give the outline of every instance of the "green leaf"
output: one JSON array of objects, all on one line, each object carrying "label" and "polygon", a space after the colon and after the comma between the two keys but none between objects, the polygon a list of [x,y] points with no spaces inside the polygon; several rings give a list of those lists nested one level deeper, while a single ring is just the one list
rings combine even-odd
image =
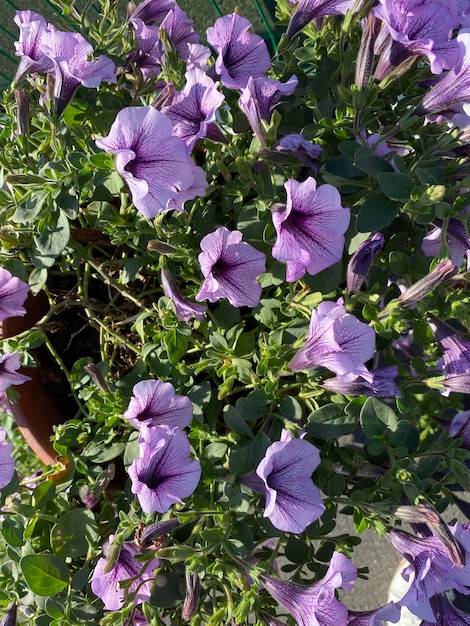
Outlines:
[{"label": "green leaf", "polygon": [[92,459],[93,463],[106,463],[114,459],[122,454],[126,447],[126,443],[117,441],[111,443],[107,443],[108,437],[105,433],[98,436],[86,446],[81,455],[84,459]]},{"label": "green leaf", "polygon": [[324,406],[310,414],[305,429],[308,434],[315,438],[324,440],[333,439],[351,432],[354,428],[356,424],[356,417],[345,414],[345,405],[335,404],[331,403]]},{"label": "green leaf", "polygon": [[370,439],[382,436],[387,430],[396,431],[398,423],[398,418],[392,409],[384,403],[373,397],[369,397],[364,404],[360,414],[360,423],[365,435]]},{"label": "green leaf", "polygon": [[395,173],[379,173],[377,177],[380,187],[385,195],[392,200],[407,201],[410,197],[411,193],[416,186],[412,178],[406,174],[393,172]]},{"label": "green leaf", "polygon": [[57,211],[54,215],[55,219],[51,218],[48,222],[46,229],[41,235],[35,235],[34,240],[40,254],[40,256],[51,257],[57,257],[65,248],[69,242],[70,234],[69,220],[63,212]]},{"label": "green leaf", "polygon": [[56,491],[55,482],[48,480],[39,483],[35,488],[32,495],[32,501],[33,505],[40,509],[44,508],[49,501],[54,497]]},{"label": "green leaf", "polygon": [[394,172],[392,165],[384,158],[379,156],[373,155],[367,155],[360,157],[356,158],[354,162],[355,166],[366,173],[370,176],[375,178],[378,174],[384,172],[388,173],[390,172]]},{"label": "green leaf", "polygon": [[69,578],[68,568],[65,562],[57,556],[45,554],[31,554],[23,557],[20,562],[20,567],[27,584],[33,593],[39,596],[51,596],[57,594],[68,586]]},{"label": "green leaf", "polygon": [[187,349],[188,343],[186,337],[177,331],[175,327],[166,333],[164,337],[164,342],[170,363],[177,363],[185,354]]},{"label": "green leaf", "polygon": [[251,438],[253,437],[251,430],[246,421],[241,417],[239,411],[234,407],[229,405],[224,408],[224,413],[223,415],[224,421],[228,428],[235,431],[245,435]]},{"label": "green leaf", "polygon": [[48,273],[47,269],[43,268],[39,269],[40,268],[34,268],[31,273],[29,277],[29,284],[31,291],[33,295],[37,295],[47,281]]},{"label": "green leaf", "polygon": [[325,164],[325,169],[330,173],[343,178],[351,178],[363,175],[362,174],[361,170],[354,165],[354,157],[347,155],[343,155],[329,158]]},{"label": "green leaf", "polygon": [[47,193],[43,191],[36,191],[35,193],[19,204],[12,218],[13,221],[19,223],[29,223],[35,219],[41,212],[47,203],[49,197]]},{"label": "green leaf", "polygon": [[360,209],[356,222],[356,227],[359,232],[369,233],[378,230],[387,226],[391,223],[396,216],[399,210],[399,205],[382,193],[378,192],[367,198]]},{"label": "green leaf", "polygon": [[398,423],[396,432],[393,433],[389,439],[391,444],[396,448],[403,447],[410,453],[412,453],[416,451],[419,445],[419,441],[420,435],[418,430],[413,423],[407,420],[400,420]]},{"label": "green leaf", "polygon": [[51,532],[51,544],[56,554],[63,557],[70,557],[74,558],[84,556],[88,553],[89,546],[96,542],[98,538],[98,530],[94,515],[89,509],[73,509],[63,515],[54,526]]},{"label": "green leaf", "polygon": [[15,547],[20,547],[24,545],[25,541],[23,537],[24,529],[22,524],[18,520],[13,517],[6,517],[2,523],[1,528],[2,535],[8,545]]}]

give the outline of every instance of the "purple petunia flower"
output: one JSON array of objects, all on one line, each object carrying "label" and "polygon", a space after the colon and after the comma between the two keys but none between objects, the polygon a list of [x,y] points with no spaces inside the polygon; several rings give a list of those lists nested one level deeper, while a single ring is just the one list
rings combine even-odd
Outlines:
[{"label": "purple petunia flower", "polygon": [[17,316],[22,316],[27,312],[23,306],[29,292],[29,288],[28,284],[18,278],[13,276],[8,270],[0,267],[0,322],[10,317]]},{"label": "purple petunia flower", "polygon": [[283,429],[280,441],[269,446],[262,461],[257,465],[256,474],[261,479],[266,499],[266,504],[264,516],[269,518],[273,525],[280,530],[297,533],[302,533],[309,524],[321,517],[325,509],[319,489],[314,485],[311,476],[320,463],[320,452],[314,445],[303,439],[296,439],[287,431]]},{"label": "purple petunia flower", "polygon": [[12,456],[12,443],[5,441],[6,433],[4,429],[0,426],[0,489],[8,485],[11,481],[15,472],[15,462]]},{"label": "purple petunia flower", "polygon": [[398,374],[398,367],[394,365],[373,370],[369,372],[371,379],[370,381],[360,377],[352,381],[347,382],[337,377],[325,380],[321,386],[331,391],[345,395],[358,396],[389,397],[401,397],[401,392],[394,380]]},{"label": "purple petunia flower", "polygon": [[136,384],[133,388],[133,396],[124,415],[138,430],[144,425],[151,427],[162,425],[183,429],[190,424],[193,418],[193,404],[188,397],[176,394],[172,384],[158,380],[144,380]]},{"label": "purple petunia flower", "polygon": [[397,623],[400,619],[401,610],[397,603],[390,602],[387,604],[377,609],[368,611],[363,611],[359,612],[350,610],[348,614],[347,626],[383,626],[384,622],[391,623]]},{"label": "purple petunia flower", "polygon": [[181,321],[188,321],[193,318],[195,318],[201,322],[207,309],[206,305],[199,304],[184,300],[176,285],[174,280],[166,269],[162,267],[161,274],[161,278],[163,290],[165,295],[172,300],[175,306],[177,319]]},{"label": "purple petunia flower", "polygon": [[295,371],[304,370],[320,366],[325,367],[339,376],[344,380],[348,382],[361,375],[366,381],[372,381],[372,377],[364,364],[373,356],[375,349],[375,333],[372,328],[347,312],[342,304],[324,301],[320,303],[317,309],[312,311],[307,340],[303,348],[299,350],[290,363],[290,368]]},{"label": "purple petunia flower", "polygon": [[17,372],[20,367],[20,360],[19,351],[3,354],[0,358],[0,393],[5,391],[10,385],[18,385],[32,379],[28,376]]},{"label": "purple petunia flower", "polygon": [[[154,217],[160,213],[171,209],[182,210],[181,203],[198,195],[201,189],[200,185],[205,178],[201,168],[197,167],[188,155],[186,145],[180,138],[173,135],[173,127],[171,121],[167,116],[151,107],[127,107],[119,112],[108,136],[95,142],[99,147],[116,155],[115,167],[127,182],[131,191],[132,199],[137,209],[146,217]],[[197,188],[189,192],[195,181],[199,184]]]},{"label": "purple petunia flower", "polygon": [[[321,17],[333,15],[345,14],[348,9],[352,8],[355,0],[297,0],[296,7],[286,31],[287,37],[291,38],[306,27],[312,20]],[[294,0],[290,0],[293,5]]]},{"label": "purple petunia flower", "polygon": [[97,60],[88,60],[93,53],[93,47],[78,33],[65,32],[55,29],[51,24],[48,30],[47,37],[42,37],[39,48],[53,63],[55,112],[60,115],[71,100],[77,88],[81,85],[91,88],[98,87],[102,81],[116,83],[115,66],[112,60],[102,54]]},{"label": "purple petunia flower", "polygon": [[16,55],[21,57],[20,63],[15,76],[15,82],[19,82],[26,74],[48,71],[53,70],[53,65],[52,60],[45,55],[40,46],[42,39],[47,32],[48,25],[45,19],[40,14],[27,10],[25,11],[17,11],[15,15],[14,20],[20,31],[19,41],[15,43]]},{"label": "purple petunia flower", "polygon": [[442,372],[444,376],[449,377],[456,375],[470,373],[470,341],[459,334],[449,325],[430,314],[430,325],[438,342],[443,350],[443,357]]},{"label": "purple petunia flower", "polygon": [[[450,260],[456,267],[460,267],[466,256],[467,262],[467,270],[470,270],[470,240],[465,227],[461,220],[454,218],[449,218],[446,228],[445,235],[446,242],[449,248]],[[422,244],[422,250],[426,256],[438,257],[442,239],[443,232],[441,228],[443,224],[441,220],[435,220],[436,227],[431,230],[424,238]]]},{"label": "purple petunia flower", "polygon": [[360,244],[352,256],[348,264],[347,273],[347,286],[349,294],[357,293],[363,283],[376,255],[383,247],[385,240],[381,233],[376,233]]},{"label": "purple petunia flower", "polygon": [[224,86],[233,89],[243,89],[247,84],[250,77],[254,79],[264,75],[271,66],[270,54],[265,43],[261,36],[247,32],[252,25],[248,20],[236,13],[232,13],[216,20],[215,25],[206,30],[208,44],[213,46],[218,54],[215,65],[215,70],[220,77]]},{"label": "purple petunia flower", "polygon": [[449,600],[445,594],[437,594],[430,599],[430,604],[432,608],[434,616],[434,619],[430,621],[423,620],[419,626],[470,626],[470,615],[456,608]]},{"label": "purple petunia flower", "polygon": [[127,64],[135,64],[141,71],[145,79],[160,75],[162,62],[162,52],[160,38],[160,27],[150,26],[137,17],[131,20],[132,26],[134,27],[138,48],[130,54],[127,60]]},{"label": "purple petunia flower", "polygon": [[[105,558],[100,558],[95,567],[90,582],[93,593],[103,601],[106,610],[115,611],[120,609],[127,593],[136,593],[136,602],[149,601],[153,584],[153,571],[159,566],[159,559],[155,558],[147,564],[137,560],[135,556],[139,553],[137,546],[131,542],[124,542],[117,558],[114,562],[109,563],[111,546],[115,535],[111,535],[103,548]],[[128,589],[121,587],[119,583],[134,578]]]},{"label": "purple petunia flower", "polygon": [[335,598],[335,589],[340,588],[347,590],[351,589],[357,577],[357,568],[343,555],[334,551],[326,576],[322,580],[311,585],[306,586],[265,575],[261,575],[262,583],[271,596],[290,612],[299,626],[334,626],[347,623],[348,613],[347,607]]},{"label": "purple petunia flower", "polygon": [[293,282],[300,279],[306,272],[313,276],[341,260],[344,246],[344,234],[348,227],[350,219],[350,210],[341,206],[341,199],[338,190],[328,183],[317,188],[315,178],[309,177],[303,183],[290,179],[284,184],[287,194],[287,203],[285,207],[274,205],[272,218],[277,234],[277,238],[272,251],[273,258],[287,262],[286,281]]},{"label": "purple petunia flower", "polygon": [[145,0],[136,6],[130,6],[128,13],[128,21],[135,19],[140,19],[145,23],[151,25],[161,22],[170,10],[174,9],[176,4],[175,0]]},{"label": "purple petunia flower", "polygon": [[457,413],[452,420],[449,429],[449,436],[455,438],[462,438],[462,442],[461,447],[465,449],[470,450],[470,411],[468,410]]},{"label": "purple petunia flower", "polygon": [[310,167],[316,172],[318,171],[318,165],[314,162],[322,156],[323,150],[319,145],[314,144],[306,139],[300,134],[289,134],[281,138],[274,148],[277,152],[289,154],[300,160]]},{"label": "purple petunia flower", "polygon": [[232,305],[236,307],[244,306],[255,307],[259,303],[262,289],[256,278],[265,271],[266,256],[242,240],[243,234],[239,231],[230,231],[224,227],[220,227],[216,231],[205,236],[200,243],[202,251],[198,258],[205,281],[196,297],[197,302],[206,299],[214,303],[221,298],[227,298]]},{"label": "purple petunia flower", "polygon": [[152,427],[142,425],[139,438],[140,448],[140,456],[134,459],[128,470],[132,482],[131,491],[136,494],[143,511],[147,513],[165,513],[173,504],[182,502],[182,498],[190,496],[196,488],[201,475],[201,467],[199,461],[190,459],[190,446],[188,438],[179,428],[163,425]]},{"label": "purple petunia flower", "polygon": [[193,22],[176,3],[174,8],[168,12],[160,27],[160,32],[165,31],[172,45],[176,50],[180,59],[188,61],[190,57],[191,50],[189,46],[199,44],[199,36],[193,27]]},{"label": "purple petunia flower", "polygon": [[242,91],[238,103],[241,109],[247,117],[251,127],[263,146],[265,146],[266,142],[262,133],[262,122],[270,122],[273,109],[279,102],[282,96],[287,96],[293,93],[298,84],[298,78],[293,75],[289,80],[284,83],[274,79],[267,78],[263,76],[256,78],[250,77],[246,86]]},{"label": "purple petunia flower", "polygon": [[182,92],[176,93],[170,105],[163,108],[162,112],[168,115],[173,124],[174,134],[182,138],[190,151],[197,140],[207,135],[216,118],[216,112],[224,100],[224,96],[218,90],[218,83],[216,83],[201,70],[194,68],[186,73],[186,84]]}]

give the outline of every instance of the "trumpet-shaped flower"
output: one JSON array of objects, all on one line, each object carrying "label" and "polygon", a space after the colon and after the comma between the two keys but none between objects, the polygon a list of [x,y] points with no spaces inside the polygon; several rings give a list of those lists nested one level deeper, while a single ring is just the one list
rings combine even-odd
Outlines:
[{"label": "trumpet-shaped flower", "polygon": [[225,296],[234,307],[246,306],[255,307],[259,302],[262,289],[256,278],[265,271],[266,256],[242,240],[243,234],[239,231],[230,231],[224,227],[220,227],[216,231],[205,236],[201,242],[202,253],[198,257],[205,280],[199,292],[196,296],[197,302],[206,299],[213,303]]},{"label": "trumpet-shaped flower", "polygon": [[152,426],[165,425],[182,429],[189,425],[193,418],[193,404],[188,397],[176,394],[172,384],[158,380],[144,380],[136,384],[133,389],[133,394],[127,410],[123,415],[139,430],[143,425]]},{"label": "trumpet-shaped flower", "polygon": [[195,181],[205,179],[204,175],[188,155],[186,146],[182,139],[173,135],[173,127],[171,121],[167,116],[151,107],[127,107],[119,112],[108,136],[95,142],[98,146],[116,155],[115,166],[118,172],[123,176],[130,188],[133,201],[137,209],[146,217],[154,217],[158,214],[173,208],[181,210],[180,201],[194,198],[199,192],[199,185],[194,191],[189,192]]},{"label": "trumpet-shaped flower", "polygon": [[281,441],[271,444],[266,451],[265,456],[256,469],[256,473],[263,483],[263,491],[266,496],[266,504],[264,516],[269,518],[273,525],[280,530],[297,533],[302,533],[306,527],[321,516],[325,509],[322,501],[320,492],[311,479],[312,472],[320,465],[320,457],[319,450],[312,444],[305,440],[293,438],[288,431],[282,430]]},{"label": "trumpet-shaped flower", "polygon": [[29,292],[29,288],[28,284],[18,278],[13,276],[8,270],[0,267],[0,322],[12,316],[21,316],[25,315],[26,311],[23,306]]},{"label": "trumpet-shaped flower", "polygon": [[421,622],[420,626],[470,626],[470,615],[456,608],[449,600],[445,594],[437,594],[430,599],[430,604],[434,614],[434,619],[429,621],[425,620]]},{"label": "trumpet-shaped flower", "polygon": [[[120,609],[127,593],[136,593],[136,602],[149,601],[154,578],[153,571],[159,566],[159,559],[155,558],[147,564],[134,558],[139,552],[137,547],[132,542],[124,542],[117,557],[110,558],[114,536],[110,535],[108,542],[103,546],[104,558],[100,558],[96,565],[91,578],[91,587],[94,594],[102,600],[106,610],[115,611]],[[121,587],[120,583],[134,578],[128,589]]]},{"label": "trumpet-shaped flower", "polygon": [[[450,258],[451,262],[457,267],[461,266],[465,258],[467,259],[467,270],[470,270],[470,240],[465,227],[461,220],[454,218],[449,218],[445,233],[446,242],[449,248]],[[436,227],[431,230],[424,238],[422,244],[422,250],[426,256],[438,257],[443,235],[441,220],[435,220]]]},{"label": "trumpet-shaped flower", "polygon": [[272,218],[277,234],[277,238],[272,251],[273,258],[287,262],[286,280],[293,283],[306,273],[314,275],[335,264],[341,259],[345,241],[343,235],[348,227],[350,219],[350,210],[341,206],[341,199],[338,190],[328,183],[317,188],[315,178],[309,177],[303,182],[288,180],[284,185],[287,192],[287,203],[285,207],[274,205]]},{"label": "trumpet-shaped flower", "polygon": [[191,302],[183,299],[173,279],[165,268],[162,268],[161,274],[162,284],[164,294],[172,300],[175,306],[177,319],[181,321],[188,321],[195,317],[198,321],[202,320],[207,309],[206,305]]},{"label": "trumpet-shaped flower", "polygon": [[347,270],[347,285],[349,294],[358,292],[363,283],[376,255],[381,249],[385,243],[385,239],[381,233],[376,233],[361,243],[350,259]]},{"label": "trumpet-shaped flower", "polygon": [[41,37],[40,50],[53,62],[54,84],[54,104],[56,113],[60,115],[71,100],[77,88],[81,85],[91,88],[98,87],[102,81],[116,83],[115,66],[112,60],[103,55],[94,60],[88,60],[93,53],[93,48],[79,33],[63,32],[50,26],[46,37]]},{"label": "trumpet-shaped flower", "polygon": [[[287,29],[287,36],[291,38],[306,27],[312,20],[321,17],[333,15],[345,14],[347,10],[353,6],[355,0],[300,0],[294,4],[297,4]],[[290,0],[293,5],[295,0]]]},{"label": "trumpet-shaped flower", "polygon": [[48,24],[44,18],[40,14],[27,10],[25,11],[17,11],[15,15],[14,20],[20,31],[19,41],[15,42],[16,55],[21,57],[20,63],[15,76],[15,82],[18,82],[27,74],[53,70],[53,65],[52,60],[45,55],[41,48],[41,42],[47,31]]},{"label": "trumpet-shaped flower", "polygon": [[261,576],[262,583],[270,595],[290,612],[299,626],[334,626],[347,623],[348,613],[347,607],[335,598],[335,589],[340,588],[347,590],[351,589],[357,577],[357,570],[347,558],[338,552],[333,553],[327,573],[323,579],[317,583],[306,586],[265,575]]},{"label": "trumpet-shaped flower", "polygon": [[401,610],[397,603],[390,602],[389,603],[374,610],[357,612],[350,610],[348,615],[347,626],[383,626],[384,622],[391,623],[397,623],[400,619]]},{"label": "trumpet-shaped flower", "polygon": [[28,376],[17,372],[20,367],[20,362],[19,351],[3,354],[0,358],[0,393],[5,391],[10,385],[18,385],[32,379]]},{"label": "trumpet-shaped flower", "polygon": [[436,338],[443,350],[443,360],[442,371],[445,377],[451,377],[455,375],[466,374],[470,373],[470,341],[459,334],[449,325],[434,316],[430,316],[430,326],[434,333]]},{"label": "trumpet-shaped flower", "polygon": [[369,372],[371,379],[370,381],[360,377],[352,381],[347,382],[338,377],[325,380],[321,386],[336,393],[354,396],[395,397],[400,397],[401,392],[394,380],[398,374],[398,368],[394,365],[373,370]]},{"label": "trumpet-shaped flower", "polygon": [[[175,3],[175,7],[167,13],[160,27],[160,31],[165,31],[172,45],[176,50],[180,59],[187,61],[189,60],[191,51],[190,45],[195,45],[199,44],[199,36],[193,28],[193,20],[189,19],[186,13]],[[162,47],[165,48],[164,42]]]},{"label": "trumpet-shaped flower", "polygon": [[274,149],[280,153],[285,153],[293,156],[300,160],[317,172],[319,168],[315,162],[321,157],[323,150],[321,146],[314,144],[303,137],[303,134],[287,134],[279,140]]},{"label": "trumpet-shaped flower", "polygon": [[15,463],[12,454],[12,443],[5,441],[6,433],[4,429],[0,426],[0,489],[1,489],[10,483],[13,477],[15,470]]},{"label": "trumpet-shaped flower", "polygon": [[166,16],[170,10],[174,9],[176,4],[175,0],[145,0],[129,10],[128,20],[139,19],[145,23],[151,25],[161,22]]},{"label": "trumpet-shaped flower", "polygon": [[224,86],[233,89],[242,89],[247,85],[249,78],[256,78],[264,75],[270,67],[270,55],[264,40],[258,35],[247,32],[251,25],[249,20],[235,13],[216,19],[215,25],[206,30],[208,44],[213,46],[218,54],[215,65],[215,70],[220,77]]},{"label": "trumpet-shaped flower", "polygon": [[143,511],[147,513],[164,513],[169,510],[172,504],[181,503],[183,498],[190,496],[194,491],[199,481],[201,474],[201,467],[198,461],[190,459],[190,444],[185,434],[178,428],[165,425],[150,427],[143,425],[140,431],[140,456],[135,459],[129,467],[128,472],[132,482],[131,491],[136,494]]},{"label": "trumpet-shaped flower", "polygon": [[349,382],[361,375],[366,381],[372,381],[372,377],[364,364],[373,356],[375,349],[375,334],[373,329],[347,312],[342,304],[327,301],[320,303],[317,309],[312,311],[311,319],[306,343],[295,355],[290,364],[290,368],[295,371],[321,366],[333,371],[345,381]]}]

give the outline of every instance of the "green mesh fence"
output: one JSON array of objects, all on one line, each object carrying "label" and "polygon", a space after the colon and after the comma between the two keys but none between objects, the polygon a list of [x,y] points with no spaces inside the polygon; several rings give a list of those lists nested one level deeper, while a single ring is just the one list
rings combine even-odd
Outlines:
[{"label": "green mesh fence", "polygon": [[[264,37],[271,50],[275,49],[278,36],[274,17],[276,0],[178,0],[178,4],[194,22],[194,27],[199,34],[203,36],[207,27],[212,25],[217,17],[231,13],[237,6],[241,14],[252,22],[255,31]],[[47,21],[54,23],[54,18],[58,16],[58,11],[50,0],[0,0],[1,11],[0,16],[0,89],[10,85],[18,64],[18,59],[15,55],[14,42],[18,37],[18,29],[13,21],[16,10],[32,10],[44,16]],[[116,0],[116,1],[125,18],[128,0]],[[89,11],[99,12],[96,5],[90,4]],[[80,1],[74,4],[80,9]],[[85,0],[81,4],[85,6]]]}]

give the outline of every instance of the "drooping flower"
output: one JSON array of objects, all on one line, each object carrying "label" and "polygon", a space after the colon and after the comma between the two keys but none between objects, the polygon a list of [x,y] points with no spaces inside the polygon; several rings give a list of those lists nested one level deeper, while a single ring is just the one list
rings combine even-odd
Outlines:
[{"label": "drooping flower", "polygon": [[17,70],[15,78],[15,82],[19,82],[26,74],[49,71],[53,69],[53,65],[52,60],[47,57],[41,49],[41,41],[47,31],[48,24],[44,18],[39,14],[33,11],[25,10],[27,11],[17,11],[15,15],[14,20],[20,31],[19,41],[15,42],[16,55],[21,57],[20,63]]},{"label": "drooping flower", "polygon": [[385,243],[385,239],[381,233],[376,233],[360,244],[350,259],[347,270],[347,287],[349,293],[357,293],[365,279],[376,255],[381,249]]},{"label": "drooping flower", "polygon": [[215,49],[218,54],[215,64],[215,70],[220,77],[224,86],[233,89],[242,89],[247,85],[249,78],[256,78],[264,75],[269,69],[271,64],[269,52],[265,43],[261,36],[247,32],[252,25],[248,20],[235,12],[217,19],[214,25],[206,30],[208,43]]},{"label": "drooping flower", "polygon": [[8,485],[11,481],[15,472],[15,462],[12,456],[12,443],[5,441],[6,433],[4,429],[0,426],[0,489]]},{"label": "drooping flower", "polygon": [[201,70],[194,68],[186,73],[186,84],[182,92],[176,93],[170,105],[163,108],[162,111],[167,114],[173,124],[174,134],[182,138],[187,146],[191,151],[197,140],[206,136],[210,128],[215,122],[217,109],[221,106],[224,99],[223,94],[218,91],[218,83],[216,83]]},{"label": "drooping flower", "polygon": [[395,379],[398,374],[398,368],[394,365],[369,371],[371,377],[370,381],[363,378],[359,377],[352,381],[347,382],[337,377],[325,380],[321,385],[327,389],[336,393],[355,396],[392,397],[400,397],[401,393],[395,381]]},{"label": "drooping flower", "polygon": [[325,367],[339,376],[348,383],[361,375],[367,381],[371,381],[372,377],[364,364],[373,356],[375,349],[375,334],[372,328],[347,312],[342,304],[324,301],[312,313],[306,344],[295,355],[290,364],[290,368],[295,371],[304,370],[320,366]]},{"label": "drooping flower", "polygon": [[197,195],[196,191],[188,197],[188,193],[195,180],[205,179],[204,175],[188,155],[186,146],[182,139],[173,135],[173,125],[167,116],[151,107],[126,107],[119,112],[108,136],[95,142],[99,147],[116,155],[115,167],[127,182],[131,191],[132,199],[137,209],[146,217],[154,217],[160,213],[179,206],[183,195],[185,200],[192,199]]},{"label": "drooping flower", "polygon": [[144,425],[151,426],[165,425],[182,429],[189,425],[193,418],[193,404],[188,397],[176,394],[172,384],[158,380],[144,380],[137,383],[133,388],[133,394],[127,410],[124,415],[136,428],[141,429]]},{"label": "drooping flower", "polygon": [[287,431],[283,429],[280,441],[272,444],[267,449],[264,457],[256,469],[256,473],[262,481],[263,487],[263,492],[266,496],[266,504],[264,516],[269,518],[273,525],[280,530],[298,533],[302,533],[306,527],[321,516],[325,509],[319,489],[313,483],[311,476],[320,463],[320,457],[319,450],[311,443],[302,439],[296,439]]},{"label": "drooping flower", "polygon": [[201,586],[200,579],[197,573],[191,573],[186,566],[185,574],[186,584],[186,591],[185,598],[182,609],[182,619],[185,621],[189,621],[196,611],[198,606]]},{"label": "drooping flower", "polygon": [[[321,17],[333,15],[345,14],[348,9],[352,8],[355,0],[300,0],[296,3],[296,7],[289,24],[286,33],[289,38],[291,38],[306,27],[312,20]],[[294,0],[290,0],[293,5]]]},{"label": "drooping flower", "polygon": [[[195,45],[199,44],[199,36],[193,28],[193,22],[181,8],[175,3],[174,8],[169,11],[162,22],[160,28],[160,32],[164,31],[177,52],[180,59],[188,61],[191,53],[190,44]],[[165,48],[165,42],[162,47]],[[163,36],[163,41],[166,39]]]},{"label": "drooping flower", "polygon": [[20,358],[19,351],[3,354],[0,358],[0,393],[5,391],[10,385],[18,385],[32,379],[28,376],[17,372],[20,367]]},{"label": "drooping flower", "polygon": [[176,3],[175,0],[145,0],[136,6],[130,5],[128,9],[128,21],[135,19],[141,19],[145,24],[153,25],[161,22],[170,10],[174,9]]},{"label": "drooping flower", "polygon": [[269,123],[273,109],[279,102],[282,96],[287,96],[292,94],[297,86],[298,82],[297,76],[293,76],[284,83],[274,79],[267,78],[263,76],[256,78],[250,77],[245,88],[242,91],[238,103],[241,109],[247,117],[251,127],[263,146],[267,144],[262,131],[262,120]]},{"label": "drooping flower", "polygon": [[437,287],[441,284],[452,278],[458,272],[458,268],[448,259],[437,264],[431,272],[426,276],[419,280],[404,291],[398,300],[403,306],[410,306],[420,301]]},{"label": "drooping flower", "polygon": [[[155,558],[147,564],[134,558],[139,552],[136,546],[131,542],[124,542],[117,557],[109,552],[113,550],[114,535],[110,535],[108,542],[103,546],[104,558],[99,559],[93,572],[90,583],[93,593],[103,601],[106,610],[115,611],[122,607],[127,593],[137,592],[136,597],[136,602],[144,602],[150,599],[154,576],[153,571],[159,566],[159,559]],[[128,589],[121,587],[119,583],[134,578]]]},{"label": "drooping flower", "polygon": [[340,194],[336,188],[328,183],[317,188],[315,178],[309,177],[303,183],[290,179],[284,184],[287,194],[287,203],[285,207],[274,206],[272,218],[277,234],[277,238],[272,251],[273,258],[287,262],[286,281],[293,282],[300,279],[306,272],[314,275],[335,264],[341,259],[345,241],[343,235],[348,227],[350,219],[350,210],[341,206]]},{"label": "drooping flower", "polygon": [[182,498],[190,496],[194,491],[199,481],[201,474],[201,468],[199,461],[190,459],[190,446],[188,438],[179,428],[163,425],[152,427],[142,425],[139,438],[140,448],[140,456],[134,459],[128,470],[132,482],[131,489],[132,493],[136,494],[143,511],[147,513],[165,513],[173,504],[182,502]]},{"label": "drooping flower", "polygon": [[243,236],[240,231],[230,231],[224,227],[220,227],[215,231],[205,236],[200,243],[202,251],[198,258],[205,281],[196,297],[197,302],[206,299],[214,303],[221,298],[227,298],[232,305],[236,307],[244,306],[255,307],[259,302],[262,289],[256,278],[265,271],[265,255],[246,242],[242,241]]},{"label": "drooping flower", "polygon": [[306,586],[265,575],[261,576],[262,583],[270,595],[290,612],[299,626],[334,626],[347,623],[348,613],[347,607],[335,598],[335,589],[340,588],[347,590],[351,589],[357,577],[357,570],[347,558],[338,552],[334,552],[326,575],[322,580],[311,585]]},{"label": "drooping flower", "polygon": [[347,622],[347,626],[383,626],[384,622],[391,623],[397,623],[400,619],[401,610],[397,603],[390,602],[389,603],[374,610],[357,612],[349,610]]},{"label": "drooping flower", "polygon": [[0,322],[10,317],[25,315],[26,311],[23,305],[29,292],[29,285],[25,282],[18,278],[13,276],[8,270],[0,267]]},{"label": "drooping flower", "polygon": [[195,318],[201,322],[207,309],[206,305],[191,302],[183,299],[173,279],[166,268],[162,268],[161,275],[163,291],[165,295],[172,300],[175,306],[177,319],[181,321],[188,321],[193,318]]},{"label": "drooping flower", "polygon": [[313,143],[304,138],[302,134],[288,134],[281,138],[274,148],[277,152],[289,154],[300,160],[317,172],[319,168],[315,162],[321,157],[323,150],[320,146]]},{"label": "drooping flower", "polygon": [[[450,260],[456,267],[460,267],[466,256],[467,262],[467,270],[470,269],[470,240],[465,227],[461,220],[454,218],[449,218],[446,226],[445,235],[446,242],[449,248]],[[433,222],[437,225],[424,237],[422,244],[422,250],[426,256],[438,257],[443,236],[442,221],[437,219]]]},{"label": "drooping flower", "polygon": [[89,59],[93,52],[92,46],[78,33],[59,31],[50,24],[47,36],[42,38],[40,44],[40,50],[53,62],[54,84],[54,109],[59,116],[71,100],[77,88],[81,85],[90,88],[98,87],[102,81],[116,83],[115,66],[112,60],[102,54],[95,60]]}]

